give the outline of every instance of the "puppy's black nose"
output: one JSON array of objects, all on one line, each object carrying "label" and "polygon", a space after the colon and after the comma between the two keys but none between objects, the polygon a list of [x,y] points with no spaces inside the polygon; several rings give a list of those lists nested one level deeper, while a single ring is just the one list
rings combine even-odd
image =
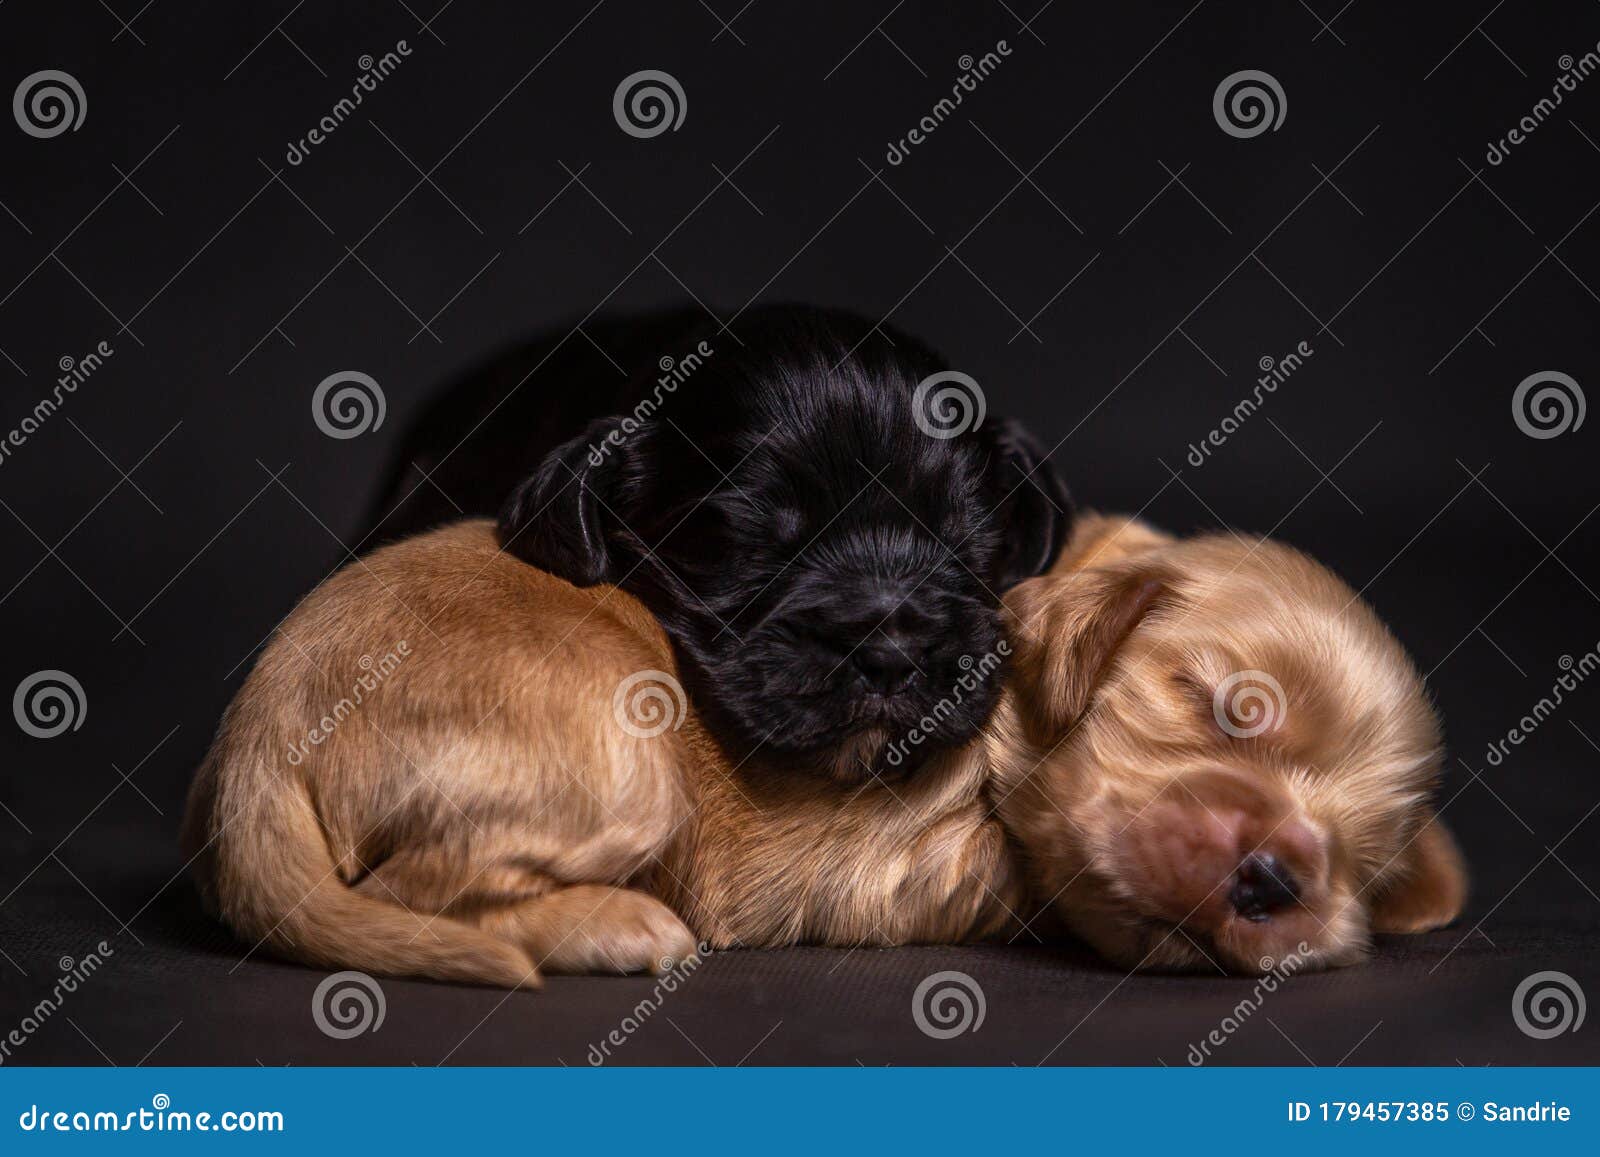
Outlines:
[{"label": "puppy's black nose", "polygon": [[1271,914],[1294,903],[1299,898],[1299,887],[1288,867],[1277,857],[1269,853],[1256,852],[1247,857],[1238,868],[1235,881],[1229,895],[1229,902],[1240,915],[1252,921],[1263,921]]},{"label": "puppy's black nose", "polygon": [[890,695],[904,691],[917,679],[918,672],[913,645],[907,637],[898,632],[874,634],[859,647],[852,656],[852,663],[869,688],[881,694]]}]

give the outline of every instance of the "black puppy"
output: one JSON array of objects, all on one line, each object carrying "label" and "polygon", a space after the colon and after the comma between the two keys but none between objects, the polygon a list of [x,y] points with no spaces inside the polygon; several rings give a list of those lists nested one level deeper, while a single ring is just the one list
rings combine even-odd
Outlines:
[{"label": "black puppy", "polygon": [[442,386],[411,422],[388,477],[367,517],[366,545],[399,539],[466,517],[496,516],[514,487],[532,475],[549,451],[580,433],[593,418],[633,408],[640,391],[653,389],[656,378],[671,374],[660,366],[661,358],[687,359],[707,315],[697,307],[682,309],[586,319],[580,328],[568,321],[500,352]]},{"label": "black puppy", "polygon": [[982,727],[998,695],[1002,637],[997,600],[1007,587],[1050,567],[1070,527],[1068,495],[1036,444],[1015,423],[982,417],[982,394],[918,341],[848,314],[774,306],[743,316],[733,333],[687,334],[668,373],[657,367],[631,384],[622,412],[597,420],[551,453],[504,505],[500,531],[507,551],[579,585],[617,583],[651,608],[674,642],[688,691],[711,728],[736,759],[760,749],[760,762],[856,779],[919,762],[934,749],[967,740]]}]

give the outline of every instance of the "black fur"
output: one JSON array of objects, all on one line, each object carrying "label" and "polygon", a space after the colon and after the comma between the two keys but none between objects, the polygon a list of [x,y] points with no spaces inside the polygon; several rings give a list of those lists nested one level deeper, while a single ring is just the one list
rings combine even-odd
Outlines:
[{"label": "black fur", "polygon": [[634,379],[653,382],[659,357],[683,355],[687,336],[704,322],[705,314],[697,308],[583,320],[580,331],[574,319],[496,355],[446,384],[410,423],[387,480],[367,519],[366,546],[402,538],[461,518],[497,515],[513,488],[534,472],[552,448],[577,435],[591,419],[631,408]]},{"label": "black fur", "polygon": [[[915,388],[947,365],[917,340],[842,313],[772,306],[738,319],[738,340],[711,327],[665,350],[678,358],[675,381],[652,366],[626,392],[632,404],[554,449],[504,504],[500,530],[507,551],[578,584],[616,583],[643,600],[674,640],[689,695],[736,759],[759,747],[762,762],[857,777],[918,763],[932,751],[975,735],[993,708],[1003,674],[983,664],[1001,645],[998,594],[1053,563],[1070,525],[1065,488],[1035,442],[1016,424],[992,417],[949,439],[926,434],[912,415]],[[912,729],[932,735],[907,745]]]}]

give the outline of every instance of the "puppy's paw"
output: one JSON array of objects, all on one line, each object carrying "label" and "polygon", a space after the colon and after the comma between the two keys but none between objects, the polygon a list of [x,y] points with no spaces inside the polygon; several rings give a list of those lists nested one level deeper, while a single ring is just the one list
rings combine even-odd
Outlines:
[{"label": "puppy's paw", "polygon": [[533,957],[544,971],[566,973],[665,973],[696,954],[696,942],[687,925],[661,901],[640,891],[585,884],[565,889],[540,899],[536,932],[529,947]]}]

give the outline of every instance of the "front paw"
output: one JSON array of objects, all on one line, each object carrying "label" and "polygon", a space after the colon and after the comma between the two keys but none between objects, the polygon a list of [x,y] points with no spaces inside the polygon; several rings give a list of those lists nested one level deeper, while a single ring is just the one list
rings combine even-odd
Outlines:
[{"label": "front paw", "polygon": [[543,904],[550,907],[532,956],[544,971],[563,973],[665,973],[697,955],[695,938],[681,919],[659,900],[639,891],[598,886],[571,887],[544,899]]}]

